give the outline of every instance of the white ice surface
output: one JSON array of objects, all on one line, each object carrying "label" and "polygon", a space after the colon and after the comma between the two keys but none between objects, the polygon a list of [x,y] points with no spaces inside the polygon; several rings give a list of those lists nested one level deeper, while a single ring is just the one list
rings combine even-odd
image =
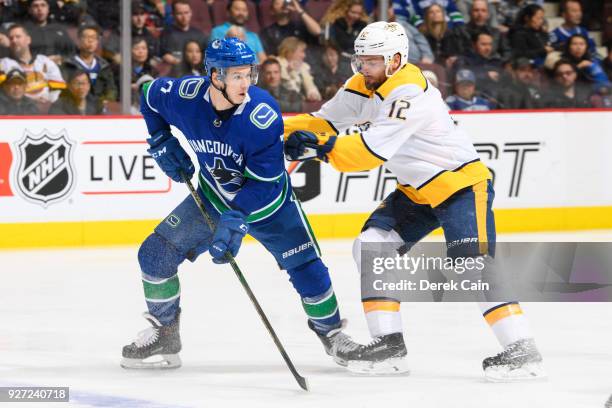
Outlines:
[{"label": "white ice surface", "polygon": [[[412,374],[405,377],[360,377],[349,374],[329,360],[315,336],[308,330],[299,300],[285,275],[258,244],[244,244],[237,261],[299,371],[310,380],[311,393],[300,392],[230,267],[213,265],[205,254],[195,264],[187,263],[181,267],[183,368],[169,371],[129,371],[119,368],[121,348],[148,324],[139,315],[145,308],[135,248],[16,251],[0,251],[0,386],[19,385],[70,386],[71,404],[20,404],[0,403],[0,407],[218,407],[408,407],[499,408],[564,407],[573,408],[602,407],[612,390],[612,303],[532,303],[522,304],[546,363],[549,380],[543,383],[501,384],[485,383],[481,369],[482,358],[499,352],[498,344],[473,303],[404,303],[402,312]],[[323,241],[324,259],[330,269],[343,316],[349,319],[348,331],[358,340],[367,341],[368,333],[361,307],[358,281],[350,254],[351,241]],[[575,234],[505,236],[513,240],[612,240],[612,231]]]}]

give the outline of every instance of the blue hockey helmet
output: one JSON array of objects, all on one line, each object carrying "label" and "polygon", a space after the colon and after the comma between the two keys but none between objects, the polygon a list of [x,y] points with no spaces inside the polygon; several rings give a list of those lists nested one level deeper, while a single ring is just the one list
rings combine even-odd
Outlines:
[{"label": "blue hockey helmet", "polygon": [[214,40],[208,46],[205,52],[205,68],[208,76],[212,75],[213,69],[218,73],[219,80],[224,81],[226,73],[225,69],[230,67],[243,66],[247,65],[251,67],[251,83],[254,84],[257,82],[258,74],[256,55],[247,44],[237,38],[230,37]]}]

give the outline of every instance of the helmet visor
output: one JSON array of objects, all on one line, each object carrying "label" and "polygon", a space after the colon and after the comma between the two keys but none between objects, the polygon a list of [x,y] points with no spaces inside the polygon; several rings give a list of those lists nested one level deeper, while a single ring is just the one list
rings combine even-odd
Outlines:
[{"label": "helmet visor", "polygon": [[241,68],[239,67],[227,67],[218,69],[218,79],[223,82],[227,84],[234,83],[239,83],[246,80],[252,85],[256,85],[258,78],[258,69],[257,65],[250,65],[250,69],[247,73],[241,72],[237,70],[231,68]]},{"label": "helmet visor", "polygon": [[385,62],[383,56],[379,56],[361,55],[353,54],[351,57],[351,67],[354,73],[363,73],[363,70],[371,71],[384,70],[385,68]]}]

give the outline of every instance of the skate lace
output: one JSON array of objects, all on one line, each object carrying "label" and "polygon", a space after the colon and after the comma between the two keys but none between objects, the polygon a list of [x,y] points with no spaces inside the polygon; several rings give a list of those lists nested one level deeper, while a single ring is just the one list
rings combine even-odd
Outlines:
[{"label": "skate lace", "polygon": [[148,346],[153,343],[158,339],[159,335],[159,329],[154,327],[150,327],[143,330],[138,333],[137,337],[134,342],[137,347],[144,347]]},{"label": "skate lace", "polygon": [[366,345],[366,347],[372,347],[378,344],[382,341],[383,338],[381,337],[375,337],[371,342]]},{"label": "skate lace", "polygon": [[355,343],[349,336],[343,334],[341,334],[337,336],[337,338],[336,343],[335,341],[336,350],[342,352],[349,352],[354,350],[359,347],[359,344]]},{"label": "skate lace", "polygon": [[528,355],[530,351],[526,344],[518,341],[509,345],[508,345],[506,349],[501,352],[497,354],[496,358],[497,357],[503,360],[518,356],[517,352],[521,351],[520,354],[523,355]]}]

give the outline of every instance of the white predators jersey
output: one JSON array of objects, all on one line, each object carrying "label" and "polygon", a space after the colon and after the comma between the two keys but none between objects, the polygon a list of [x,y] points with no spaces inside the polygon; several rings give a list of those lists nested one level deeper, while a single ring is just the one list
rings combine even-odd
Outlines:
[{"label": "white predators jersey", "polygon": [[[339,137],[328,157],[331,165],[339,171],[357,171],[370,169],[383,165],[398,178],[398,188],[416,203],[437,206],[457,191],[491,178],[490,172],[480,160],[476,151],[467,134],[456,126],[439,91],[429,84],[418,67],[408,63],[374,91],[367,90],[362,74],[356,74],[347,81],[341,90],[317,112],[285,119],[285,135],[297,130],[307,130],[317,133],[322,143],[330,136],[345,133]],[[351,126],[370,122],[359,130]]]},{"label": "white predators jersey", "polygon": [[41,99],[48,102],[53,102],[57,100],[61,91],[67,87],[59,68],[49,57],[39,54],[35,56],[30,64],[21,63],[10,58],[4,58],[0,60],[0,69],[3,73],[0,77],[0,82],[4,81],[4,75],[14,69],[18,69],[25,73],[26,77],[26,96],[35,99]]}]

